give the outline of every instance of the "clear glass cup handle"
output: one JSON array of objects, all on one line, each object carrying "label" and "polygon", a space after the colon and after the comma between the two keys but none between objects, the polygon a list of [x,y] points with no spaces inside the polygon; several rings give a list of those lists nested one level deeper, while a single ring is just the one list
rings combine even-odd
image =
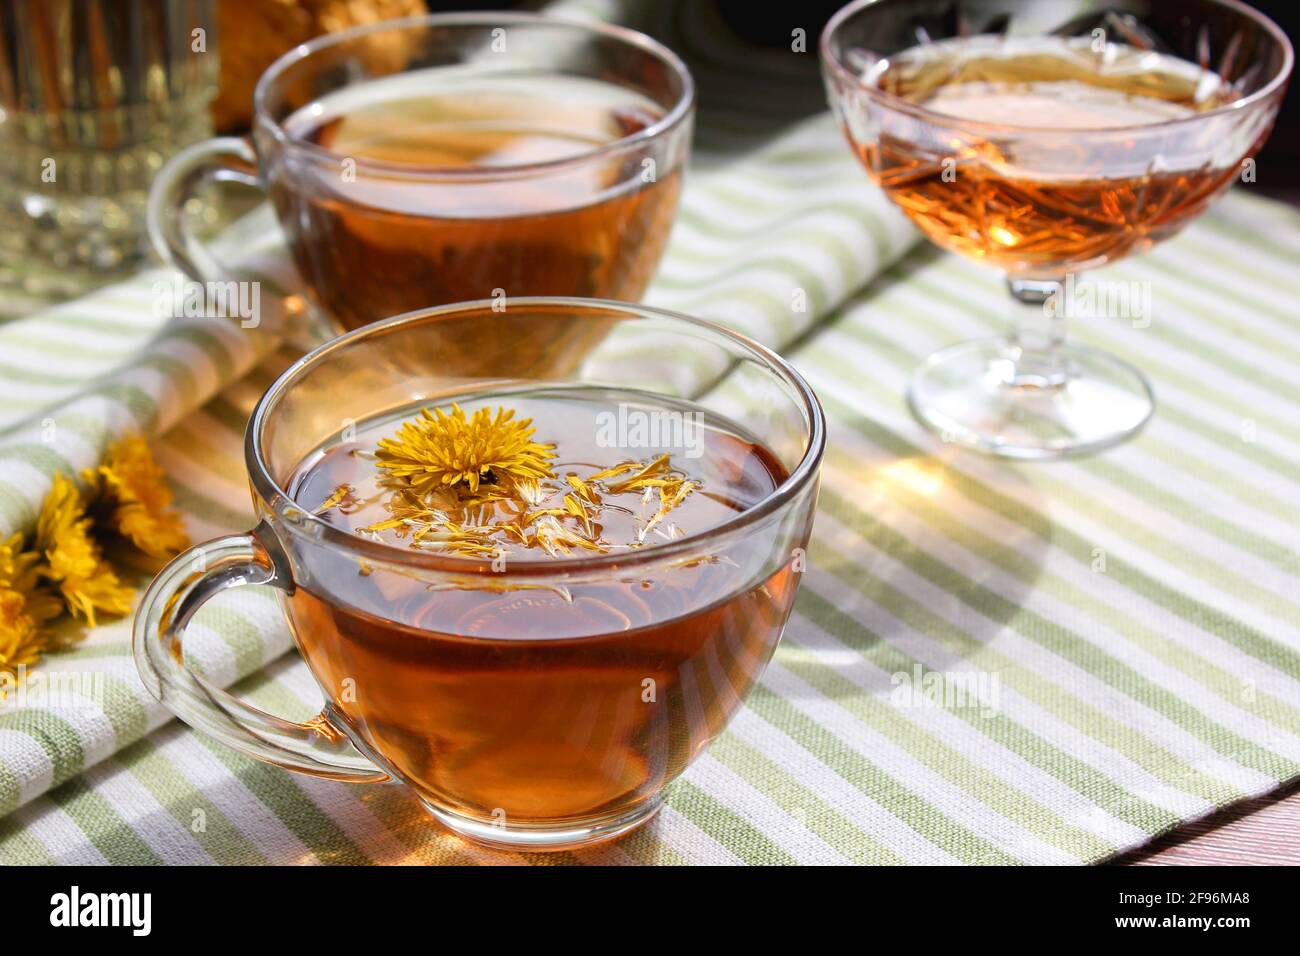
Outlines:
[{"label": "clear glass cup handle", "polygon": [[151,583],[136,614],[133,631],[134,658],[143,681],[150,692],[190,726],[239,751],[272,764],[321,777],[352,782],[381,782],[391,778],[374,766],[330,720],[328,704],[319,716],[303,724],[287,720],[250,706],[212,684],[185,664],[182,649],[183,632],[193,615],[209,598],[229,587],[257,584],[286,588],[293,586],[256,533],[226,535],[189,549],[167,565]]},{"label": "clear glass cup handle", "polygon": [[151,243],[162,258],[197,282],[223,281],[231,277],[208,248],[191,233],[185,222],[185,207],[202,182],[238,182],[264,192],[265,188],[257,173],[257,156],[248,140],[236,137],[219,137],[196,143],[176,153],[160,170],[151,188],[146,213],[147,228]]}]

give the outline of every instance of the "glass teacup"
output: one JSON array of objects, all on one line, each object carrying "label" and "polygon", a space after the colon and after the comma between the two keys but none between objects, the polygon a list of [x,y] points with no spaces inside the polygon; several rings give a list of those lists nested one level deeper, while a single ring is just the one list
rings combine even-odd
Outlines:
[{"label": "glass teacup", "polygon": [[[253,531],[208,541],[175,559],[152,583],[137,614],[134,633],[136,659],[147,687],[189,725],[257,758],[308,774],[360,782],[392,779],[408,784],[437,820],[468,839],[518,849],[570,848],[618,836],[653,815],[669,785],[727,724],[771,657],[793,605],[813,517],[826,426],[808,383],[776,354],[722,327],[680,315],[605,300],[514,299],[502,313],[489,301],[429,309],[367,326],[318,348],[286,371],[262,398],[247,428],[246,459],[259,524]],[[616,393],[625,419],[650,406],[691,407],[713,430],[762,449],[774,476],[770,491],[697,532],[651,536],[652,546],[500,564],[490,556],[419,550],[344,530],[295,490],[304,463],[341,447],[378,416],[485,396],[505,404],[542,393],[603,402]],[[187,623],[202,604],[223,588],[262,583],[281,589],[295,639],[327,702],[317,719],[297,724],[251,708],[186,667],[181,645]],[[625,442],[609,456],[653,460],[669,437],[635,439],[586,435],[590,448]],[[535,421],[538,431],[591,429],[578,404],[569,420]],[[487,345],[475,332],[489,322],[496,333]]]},{"label": "glass teacup", "polygon": [[676,214],[695,105],[693,81],[679,57],[649,37],[621,27],[524,14],[490,12],[436,15],[375,23],[312,40],[288,52],[265,71],[255,92],[252,143],[238,138],[211,139],[179,154],[159,174],[150,199],[149,229],[158,252],[199,283],[234,279],[188,229],[182,211],[205,179],[235,180],[268,192],[308,298],[320,320],[338,332],[418,308],[497,296],[556,295],[638,300],[659,264]]}]

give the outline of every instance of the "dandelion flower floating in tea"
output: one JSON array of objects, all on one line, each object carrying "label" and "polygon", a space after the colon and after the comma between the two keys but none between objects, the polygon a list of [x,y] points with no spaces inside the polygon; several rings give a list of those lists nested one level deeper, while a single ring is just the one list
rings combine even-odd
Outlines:
[{"label": "dandelion flower floating in tea", "polygon": [[552,476],[549,460],[554,457],[554,446],[532,442],[531,420],[515,421],[513,409],[499,408],[494,419],[489,408],[481,408],[468,418],[458,405],[453,404],[450,416],[439,409],[422,409],[418,419],[404,423],[395,438],[382,440],[377,451],[378,464],[394,477],[406,479],[418,494],[424,494],[441,485],[467,484],[471,492],[476,492],[486,475],[493,484],[505,479],[540,479]]},{"label": "dandelion flower floating in tea", "polygon": [[[356,530],[379,541],[387,531],[418,549],[439,550],[489,560],[506,554],[508,548],[538,549],[555,558],[575,553],[605,553],[614,548],[639,548],[651,532],[668,541],[684,533],[665,519],[700,485],[675,468],[666,453],[648,461],[628,460],[586,475],[555,473],[556,446],[535,441],[532,419],[516,420],[514,410],[481,408],[469,416],[455,404],[448,415],[440,409],[422,409],[418,417],[402,424],[394,437],[381,439],[372,460],[383,475],[385,518]],[[317,515],[335,509],[344,514],[366,507],[351,484],[340,484],[316,509]],[[607,540],[606,521],[615,511],[636,524],[626,540]],[[615,499],[632,495],[640,497],[631,507]]]}]

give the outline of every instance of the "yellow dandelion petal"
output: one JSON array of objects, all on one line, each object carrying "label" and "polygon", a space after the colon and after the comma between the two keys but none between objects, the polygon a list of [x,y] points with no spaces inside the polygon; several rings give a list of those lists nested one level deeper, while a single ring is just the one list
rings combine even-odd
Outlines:
[{"label": "yellow dandelion petal", "polygon": [[336,487],[332,493],[312,512],[317,515],[322,515],[337,506],[341,506],[340,511],[344,511],[348,504],[355,502],[354,496],[355,492],[352,486],[346,482]]},{"label": "yellow dandelion petal", "polygon": [[[26,597],[18,591],[8,588],[0,588],[0,674],[8,674],[16,677],[19,667],[35,664],[45,647],[47,635],[28,611]],[[0,682],[0,700],[5,699],[4,682]]]},{"label": "yellow dandelion petal", "polygon": [[598,505],[602,502],[599,495],[585,482],[578,476],[574,474],[569,474],[565,476],[566,482],[573,488],[582,499],[591,504]]},{"label": "yellow dandelion petal", "polygon": [[641,527],[638,533],[639,540],[643,541],[650,530],[654,528],[665,519],[669,512],[678,506],[696,487],[696,483],[691,481],[680,481],[673,485],[662,485],[658,486],[660,505],[656,512],[645,525]]},{"label": "yellow dandelion petal", "polygon": [[[672,471],[670,456],[666,454],[658,457],[643,465],[637,462],[625,462],[615,467],[590,476],[588,480],[606,480],[606,490],[610,493],[616,494],[631,491],[638,491],[663,484]],[[617,476],[635,468],[634,474],[610,483],[607,479]]]},{"label": "yellow dandelion petal", "polygon": [[17,559],[21,549],[23,538],[22,534],[15,534],[6,541],[0,543],[0,587],[10,587],[17,574]]},{"label": "yellow dandelion petal", "polygon": [[38,552],[23,550],[24,536],[20,533],[16,533],[8,539],[0,543],[0,588],[10,588],[26,595],[32,591],[38,579],[35,569],[40,557]]},{"label": "yellow dandelion petal", "polygon": [[540,518],[536,523],[535,538],[538,545],[555,558],[568,554],[574,547],[603,554],[607,549],[597,542],[585,538],[560,524],[555,517],[548,515]]},{"label": "yellow dandelion petal", "polygon": [[111,528],[146,554],[155,557],[172,557],[189,545],[180,515],[171,509],[173,496],[163,471],[156,463],[145,439],[138,435],[129,435],[110,445],[100,467],[83,472],[84,477],[112,510],[108,523]]}]

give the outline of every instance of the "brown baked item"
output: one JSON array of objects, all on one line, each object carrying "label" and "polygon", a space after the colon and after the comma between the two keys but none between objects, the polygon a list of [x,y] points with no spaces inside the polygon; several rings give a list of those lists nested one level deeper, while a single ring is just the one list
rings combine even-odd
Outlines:
[{"label": "brown baked item", "polygon": [[213,106],[214,127],[223,132],[246,127],[251,119],[254,87],[264,70],[280,55],[298,44],[323,33],[337,32],[357,25],[428,12],[425,0],[221,0],[218,4],[218,26],[221,58],[219,88]]}]

